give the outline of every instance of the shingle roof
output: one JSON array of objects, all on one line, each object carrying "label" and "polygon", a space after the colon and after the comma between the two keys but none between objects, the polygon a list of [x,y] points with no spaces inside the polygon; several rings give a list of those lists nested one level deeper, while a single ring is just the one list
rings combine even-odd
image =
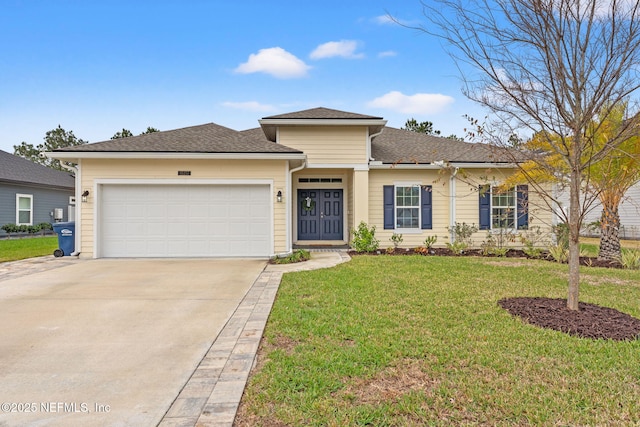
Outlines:
[{"label": "shingle roof", "polygon": [[378,120],[382,120],[382,117],[371,116],[337,110],[321,107],[310,109],[301,111],[277,115],[265,117],[262,119],[339,119],[351,120],[355,119]]},{"label": "shingle roof", "polygon": [[[417,163],[426,164],[438,161],[477,163],[512,163],[513,157],[502,150],[483,144],[475,144],[383,126],[384,120],[380,117],[370,116],[324,108],[316,108],[302,111],[266,117],[262,120],[295,120],[299,119],[380,121],[374,128],[384,131],[372,140],[372,158],[383,163]],[[215,124],[211,123],[202,125],[83,145],[54,150],[58,152],[124,152],[177,153],[236,153],[240,154],[259,153],[270,154],[287,153],[304,154],[300,151],[274,142],[276,133],[267,137],[264,125],[243,131],[238,131]]]},{"label": "shingle roof", "polygon": [[176,152],[199,153],[301,153],[301,151],[268,141],[263,138],[253,138],[235,130],[212,123],[174,130],[157,132],[136,136],[58,149],[54,151],[59,152]]},{"label": "shingle roof", "polygon": [[73,189],[75,186],[75,179],[70,173],[56,170],[35,163],[31,161],[0,150],[0,182],[5,182],[25,184],[31,184],[41,186],[54,187],[68,189]]},{"label": "shingle roof", "polygon": [[[512,157],[505,155],[503,151],[485,144],[470,143],[418,133],[411,131],[389,127],[384,127],[382,133],[374,138],[372,142],[372,156],[374,160],[386,163],[402,163],[411,164],[419,163],[426,164],[444,160],[450,162],[485,163],[512,163]],[[259,128],[253,128],[240,132],[252,138],[261,138],[266,140],[263,130]]]},{"label": "shingle roof", "polygon": [[385,127],[382,133],[374,138],[372,142],[372,156],[375,160],[385,163],[419,163],[426,164],[438,161],[478,163],[509,163],[513,161],[513,157],[509,155],[503,150],[485,144],[471,143],[389,127]]}]

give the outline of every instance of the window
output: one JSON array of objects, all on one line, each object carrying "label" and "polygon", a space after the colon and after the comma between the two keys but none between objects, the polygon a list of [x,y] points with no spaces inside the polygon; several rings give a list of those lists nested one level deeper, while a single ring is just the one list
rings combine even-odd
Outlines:
[{"label": "window", "polygon": [[498,229],[510,228],[508,229],[528,229],[528,185],[518,185],[517,187],[504,191],[499,191],[489,186],[480,186],[479,191],[479,218],[480,230]]},{"label": "window", "polygon": [[16,225],[33,225],[33,196],[24,194],[16,194]]},{"label": "window", "polygon": [[432,195],[431,186],[425,186],[418,184],[401,184],[397,185],[383,185],[384,224],[384,229],[394,229],[409,230],[432,229]]},{"label": "window", "polygon": [[491,209],[491,228],[515,228],[515,213],[517,208],[516,203],[516,198],[515,189],[514,188],[501,192],[493,192],[491,199],[492,206]]},{"label": "window", "polygon": [[396,194],[395,198],[396,202],[395,206],[396,212],[396,220],[395,229],[418,229],[420,222],[420,187],[416,185],[416,186],[395,186]]},{"label": "window", "polygon": [[298,182],[303,183],[340,183],[342,182],[342,178],[300,178],[299,177]]}]

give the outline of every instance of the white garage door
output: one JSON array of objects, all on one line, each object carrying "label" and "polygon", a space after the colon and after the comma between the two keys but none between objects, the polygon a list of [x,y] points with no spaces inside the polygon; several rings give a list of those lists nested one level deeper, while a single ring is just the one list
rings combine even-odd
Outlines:
[{"label": "white garage door", "polygon": [[168,257],[269,256],[272,251],[270,191],[269,185],[103,185],[101,189],[101,199],[99,239],[100,257]]}]

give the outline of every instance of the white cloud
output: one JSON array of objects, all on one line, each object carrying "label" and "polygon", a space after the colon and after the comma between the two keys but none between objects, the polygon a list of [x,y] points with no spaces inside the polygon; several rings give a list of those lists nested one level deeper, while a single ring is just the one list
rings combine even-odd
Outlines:
[{"label": "white cloud", "polygon": [[247,74],[260,72],[272,75],[277,78],[284,79],[305,77],[310,67],[294,55],[279,47],[260,49],[257,54],[251,54],[246,62],[238,66],[235,70],[236,73]]},{"label": "white cloud", "polygon": [[406,114],[433,114],[441,112],[448,106],[454,102],[454,98],[450,96],[439,94],[418,93],[413,95],[405,95],[398,91],[392,91],[367,103],[368,107],[389,109],[390,110]]},{"label": "white cloud", "polygon": [[382,51],[384,52],[379,52],[378,55],[379,58],[392,57],[397,56],[397,52],[393,51]]},{"label": "white cloud", "polygon": [[240,102],[233,102],[229,101],[221,103],[223,106],[241,110],[260,112],[269,112],[277,110],[274,106],[267,104],[262,104],[256,101]]},{"label": "white cloud", "polygon": [[364,58],[364,54],[355,52],[358,46],[357,42],[353,40],[342,40],[340,41],[334,41],[325,43],[320,45],[310,54],[310,58],[314,59],[318,59],[334,57],[340,57],[352,59]]},{"label": "white cloud", "polygon": [[409,27],[415,27],[421,25],[420,21],[416,20],[405,20],[398,17],[387,14],[388,15],[381,15],[376,17],[371,20],[378,25],[399,25]]},{"label": "white cloud", "polygon": [[375,17],[373,20],[374,22],[382,25],[395,24],[394,18],[393,18],[389,15],[382,15]]}]

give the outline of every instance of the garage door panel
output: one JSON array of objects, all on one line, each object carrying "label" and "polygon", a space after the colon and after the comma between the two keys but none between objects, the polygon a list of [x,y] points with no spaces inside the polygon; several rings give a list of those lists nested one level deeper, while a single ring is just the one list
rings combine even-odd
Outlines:
[{"label": "garage door panel", "polygon": [[268,256],[272,253],[270,187],[266,185],[103,185],[101,189],[100,226],[100,256],[109,257],[254,256]]}]

